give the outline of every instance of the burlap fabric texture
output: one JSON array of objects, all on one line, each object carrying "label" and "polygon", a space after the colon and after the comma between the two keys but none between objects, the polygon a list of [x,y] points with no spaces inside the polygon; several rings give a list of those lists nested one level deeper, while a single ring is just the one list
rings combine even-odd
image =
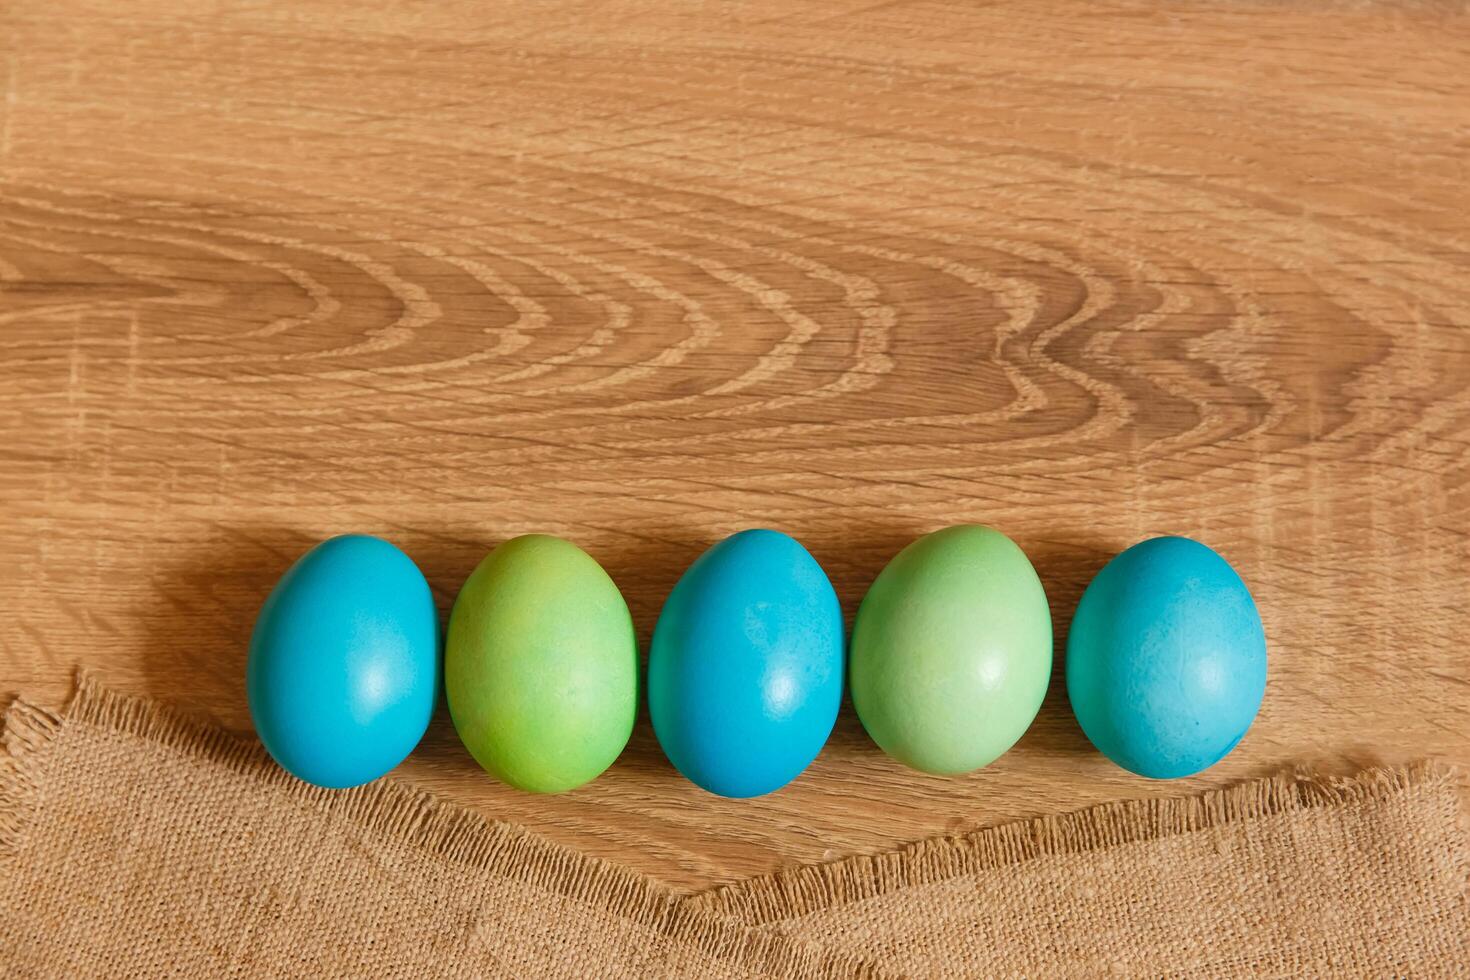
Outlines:
[{"label": "burlap fabric texture", "polygon": [[0,975],[7,977],[781,977],[1201,975],[1470,976],[1470,854],[1454,774],[1432,766],[1365,772],[1350,781],[1280,776],[1199,797],[1127,803],[916,844],[894,853],[798,869],[692,896],[679,896],[638,875],[386,781],[356,790],[326,793],[290,779],[252,745],[154,703],[116,695],[86,681],[61,715],[18,701],[7,712],[0,768]]}]

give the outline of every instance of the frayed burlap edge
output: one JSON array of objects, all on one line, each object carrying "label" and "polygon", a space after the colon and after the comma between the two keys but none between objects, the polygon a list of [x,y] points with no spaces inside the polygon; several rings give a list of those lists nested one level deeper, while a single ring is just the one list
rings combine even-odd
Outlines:
[{"label": "frayed burlap edge", "polygon": [[298,804],[458,862],[543,889],[635,923],[736,969],[803,980],[836,980],[850,977],[879,979],[887,975],[866,960],[823,950],[695,908],[675,893],[633,871],[579,853],[515,825],[499,822],[387,780],[348,790],[327,790],[299,781],[274,764],[259,744],[246,742],[170,706],[110,691],[84,673],[69,704],[59,714],[17,699],[5,712],[0,760],[0,852],[21,850],[29,824],[43,804],[39,779],[46,752],[70,724],[82,724],[149,741],[249,776]]},{"label": "frayed burlap edge", "polygon": [[33,812],[39,805],[39,794],[28,759],[31,755],[46,748],[61,726],[62,720],[56,713],[16,700],[8,707],[0,721],[0,798],[0,853],[12,852],[21,848],[26,830],[31,825]]},{"label": "frayed burlap edge", "polygon": [[[907,887],[926,885],[1051,855],[1066,855],[1148,841],[1314,808],[1384,803],[1407,793],[1451,788],[1462,778],[1457,770],[1429,760],[1402,767],[1368,769],[1350,777],[1336,778],[1295,771],[1197,795],[1116,802],[1074,812],[996,826],[954,837],[932,838],[881,854],[852,856],[827,864],[796,867],[691,896],[689,904],[752,926],[764,926],[847,905]],[[1470,848],[1463,834],[1454,860],[1462,877],[1470,878]]]}]

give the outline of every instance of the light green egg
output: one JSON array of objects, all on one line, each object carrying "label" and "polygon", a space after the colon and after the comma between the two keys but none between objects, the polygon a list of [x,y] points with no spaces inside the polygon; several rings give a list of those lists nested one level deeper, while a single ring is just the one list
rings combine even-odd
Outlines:
[{"label": "light green egg", "polygon": [[515,787],[538,793],[562,793],[594,779],[611,765],[629,740],[636,713],[638,664],[636,638],[628,607],[614,582],[591,556],[564,539],[540,534],[513,538],[490,552],[463,585],[451,613],[445,642],[445,687],[452,719],[460,738],[477,762],[495,777]]},{"label": "light green egg", "polygon": [[985,766],[1007,751],[1029,728],[1047,691],[1052,665],[1052,630],[1048,603],[1037,574],[1022,550],[1004,534],[981,525],[954,526],[925,536],[908,545],[881,571],[859,608],[853,629],[850,656],[850,681],[853,704],[866,731],[886,753],[910,767],[935,774],[958,774]]}]

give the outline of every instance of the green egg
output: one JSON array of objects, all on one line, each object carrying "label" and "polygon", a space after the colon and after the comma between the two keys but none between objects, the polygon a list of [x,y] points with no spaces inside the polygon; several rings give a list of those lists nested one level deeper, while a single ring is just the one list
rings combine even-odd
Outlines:
[{"label": "green egg", "polygon": [[865,730],[886,753],[912,768],[935,774],[959,774],[985,766],[1007,751],[1026,731],[1040,707],[1049,683],[1052,660],[1051,617],[1042,584],[1024,552],[1005,535],[981,525],[947,527],[908,544],[881,572],[861,604],[853,628],[850,657],[850,680],[853,703]]},{"label": "green egg", "polygon": [[462,742],[484,770],[513,787],[537,793],[562,793],[594,779],[611,765],[629,740],[636,714],[638,662],[635,632],[628,608],[615,583],[590,555],[561,538],[537,534],[514,538],[497,547],[479,564],[462,587],[451,612],[445,644],[445,687],[452,719]]}]

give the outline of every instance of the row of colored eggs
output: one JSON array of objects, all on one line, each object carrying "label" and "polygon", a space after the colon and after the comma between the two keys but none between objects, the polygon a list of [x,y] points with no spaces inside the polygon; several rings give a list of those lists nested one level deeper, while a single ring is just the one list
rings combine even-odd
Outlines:
[{"label": "row of colored eggs", "polygon": [[[818,755],[834,726],[846,675],[857,717],[887,754],[925,773],[957,774],[985,766],[1009,749],[1031,725],[1045,695],[1052,667],[1051,616],[1042,585],[1023,551],[990,527],[956,526],[926,535],[907,546],[882,570],[861,604],[845,651],[840,603],[823,569],[795,539],[773,530],[748,530],[720,541],[693,563],[670,593],[655,627],[648,662],[648,699],[655,735],[672,764],[691,781],[720,796],[749,797],[771,792],[798,776]],[[637,709],[639,672],[634,626],[622,594],[597,562],[569,541],[529,534],[499,545],[472,572],[454,603],[442,649],[443,682],[454,726],[473,757],[494,777],[521,789],[552,794],[583,785],[612,765],[630,737]],[[371,536],[343,536],[320,543],[287,571],[263,606],[251,642],[247,689],[257,732],[274,759],[299,778],[328,788],[358,785],[383,775],[408,756],[427,728],[439,691],[441,658],[438,619],[427,582],[413,562],[392,544]],[[1130,547],[1101,570],[1083,595],[1070,628],[1065,674],[1072,707],[1087,737],[1120,767],[1157,779],[1190,775],[1218,762],[1244,736],[1262,701],[1266,677],[1265,638],[1256,608],[1242,580],[1216,552],[1187,538],[1162,537]]]}]

